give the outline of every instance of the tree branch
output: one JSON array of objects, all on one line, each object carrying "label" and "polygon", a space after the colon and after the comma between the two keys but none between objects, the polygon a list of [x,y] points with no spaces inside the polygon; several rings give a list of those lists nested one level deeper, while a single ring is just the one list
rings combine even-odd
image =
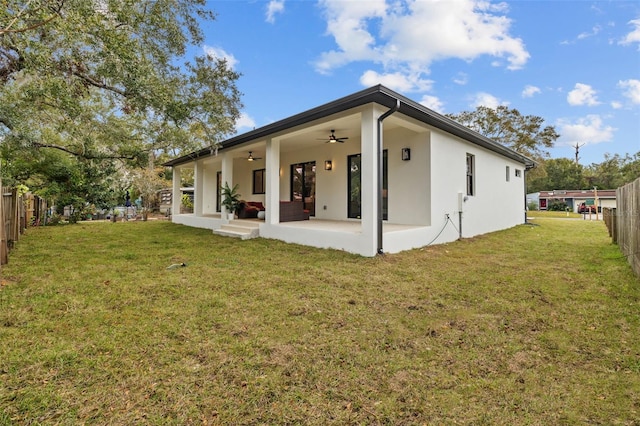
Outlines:
[{"label": "tree branch", "polygon": [[12,130],[14,129],[14,127],[12,123],[6,117],[0,116],[0,124],[3,124],[7,129]]},{"label": "tree branch", "polygon": [[47,24],[57,17],[59,15],[54,15],[49,18],[43,21],[37,23],[28,27],[12,30],[8,28],[2,29],[0,29],[0,35],[7,33],[18,33],[25,32],[38,28]]},{"label": "tree branch", "polygon": [[[0,35],[4,34],[13,33],[17,33],[26,32],[43,26],[47,24],[59,16],[59,12],[64,4],[64,1],[61,2],[58,8],[54,10],[54,14],[48,18],[27,27],[23,28],[15,29],[10,29],[25,13],[32,0],[29,0],[22,9],[7,26],[6,28],[0,30]],[[39,9],[41,8],[37,8],[36,11]]]},{"label": "tree branch", "polygon": [[135,156],[113,155],[92,155],[83,153],[79,153],[62,146],[50,144],[44,144],[36,142],[32,142],[32,146],[39,148],[47,148],[56,149],[67,153],[79,158],[82,158],[90,160],[92,159],[105,160],[134,160],[137,158]]},{"label": "tree branch", "polygon": [[77,77],[94,87],[107,90],[118,94],[124,97],[127,96],[126,92],[113,86],[108,85],[93,78],[87,75],[81,73],[75,70],[71,73]]}]

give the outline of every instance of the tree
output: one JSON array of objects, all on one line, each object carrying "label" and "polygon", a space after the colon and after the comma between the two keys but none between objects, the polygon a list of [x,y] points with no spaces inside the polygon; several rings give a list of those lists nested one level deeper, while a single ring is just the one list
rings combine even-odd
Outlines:
[{"label": "tree", "polygon": [[186,60],[186,53],[204,40],[200,22],[214,19],[214,14],[206,8],[207,0],[161,0],[132,2],[100,0],[8,0],[0,7],[0,143],[14,151],[55,150],[79,161],[99,162],[105,160],[116,160],[131,165],[146,165],[149,153],[188,151],[217,144],[226,135],[233,131],[235,120],[239,117],[240,95],[235,83],[239,76],[222,60],[203,55]]},{"label": "tree", "polygon": [[549,153],[545,149],[553,147],[555,141],[560,136],[552,125],[543,127],[544,121],[542,117],[531,115],[523,115],[516,109],[510,109],[505,106],[499,106],[495,109],[484,106],[478,106],[475,111],[467,111],[456,114],[447,114],[450,118],[507,147],[535,161],[538,166],[526,174],[528,192],[535,192],[536,185],[534,181],[540,182],[545,176],[545,169],[544,165],[545,159],[549,158]]},{"label": "tree", "polygon": [[625,157],[621,169],[623,177],[623,185],[634,181],[640,178],[640,151],[631,156],[628,153]]},{"label": "tree", "polygon": [[598,164],[594,163],[587,167],[585,173],[589,188],[593,188],[594,186],[601,189],[614,189],[624,184],[624,177],[621,168],[624,159],[617,154],[611,155],[606,153],[603,162]]},{"label": "tree", "polygon": [[528,192],[537,192],[545,190],[563,189],[570,190],[584,189],[586,182],[583,176],[583,166],[568,158],[559,158],[555,159],[548,159],[544,161],[545,175],[537,177],[528,182]]},{"label": "tree", "polygon": [[516,109],[510,109],[505,106],[499,106],[495,109],[484,106],[478,106],[475,111],[468,111],[455,114],[448,114],[449,117],[487,137],[504,145],[531,159],[536,160],[546,158],[550,155],[544,149],[553,147],[555,140],[560,136],[553,126],[542,127],[544,123],[544,119],[538,116],[530,115],[523,115]]},{"label": "tree", "polygon": [[594,163],[587,167],[585,174],[590,188],[596,186],[601,189],[615,189],[640,178],[640,151],[632,156],[627,154],[623,157],[618,154],[610,154],[606,153],[602,163]]},{"label": "tree", "polygon": [[132,184],[137,194],[142,198],[143,217],[146,221],[149,211],[150,213],[157,198],[157,193],[166,186],[166,180],[161,177],[159,172],[151,168],[145,168],[137,171],[134,177]]}]

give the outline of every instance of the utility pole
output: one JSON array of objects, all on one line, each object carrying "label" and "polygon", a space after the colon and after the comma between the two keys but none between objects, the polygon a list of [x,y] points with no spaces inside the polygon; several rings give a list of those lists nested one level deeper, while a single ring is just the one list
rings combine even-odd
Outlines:
[{"label": "utility pole", "polygon": [[585,143],[581,144],[578,144],[577,141],[575,146],[573,146],[575,149],[575,161],[577,165],[579,162],[579,150],[583,145],[584,147]]},{"label": "utility pole", "polygon": [[598,220],[598,209],[599,203],[597,190],[597,186],[594,186],[594,203],[596,210],[596,220]]}]

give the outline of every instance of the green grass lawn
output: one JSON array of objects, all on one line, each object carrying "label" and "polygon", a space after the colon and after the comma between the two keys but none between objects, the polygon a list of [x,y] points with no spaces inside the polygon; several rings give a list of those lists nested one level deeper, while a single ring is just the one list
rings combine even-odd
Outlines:
[{"label": "green grass lawn", "polygon": [[[574,212],[554,211],[532,210],[527,212],[527,216],[531,218],[558,218],[589,219],[590,217],[588,213],[585,215]],[[591,217],[595,220],[596,216],[594,212]]]},{"label": "green grass lawn", "polygon": [[[584,424],[637,425],[640,414],[640,284],[616,246],[612,245],[602,222],[542,219],[502,232],[384,257],[368,258],[263,239],[243,241],[216,236],[209,231],[160,222],[94,223],[30,229],[11,254],[10,264],[3,267],[0,291],[0,424],[385,424],[493,424],[516,425]],[[170,269],[166,266],[183,262],[188,266]]]}]

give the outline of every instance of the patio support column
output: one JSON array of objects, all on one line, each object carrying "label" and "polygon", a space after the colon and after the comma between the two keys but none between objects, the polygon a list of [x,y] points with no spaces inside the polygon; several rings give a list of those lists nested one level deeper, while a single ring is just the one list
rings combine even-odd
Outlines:
[{"label": "patio support column", "polygon": [[361,118],[361,230],[366,246],[366,252],[370,255],[376,255],[377,233],[377,186],[378,176],[377,171],[378,157],[376,140],[377,116],[379,115],[374,107],[369,107],[362,112]]},{"label": "patio support column", "polygon": [[279,224],[280,188],[280,140],[267,139],[266,146],[266,157],[265,161],[266,173],[265,201],[266,207],[265,218],[265,222],[269,224]]},{"label": "patio support column", "polygon": [[[234,185],[233,180],[233,157],[230,152],[226,152],[223,154],[222,167],[222,184],[224,188],[225,183],[228,183],[229,187],[233,188]],[[229,213],[224,206],[222,208],[223,213]]]},{"label": "patio support column", "polygon": [[194,216],[202,216],[203,212],[203,186],[204,166],[201,161],[196,161],[194,168]]},{"label": "patio support column", "polygon": [[181,171],[182,171],[180,167],[173,167],[172,183],[173,185],[172,196],[172,200],[171,215],[180,215],[181,197]]}]

